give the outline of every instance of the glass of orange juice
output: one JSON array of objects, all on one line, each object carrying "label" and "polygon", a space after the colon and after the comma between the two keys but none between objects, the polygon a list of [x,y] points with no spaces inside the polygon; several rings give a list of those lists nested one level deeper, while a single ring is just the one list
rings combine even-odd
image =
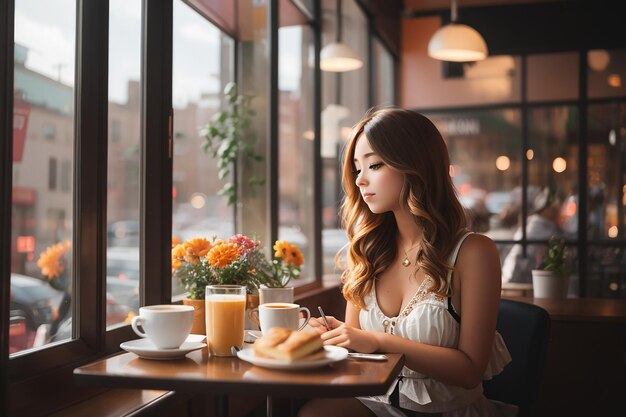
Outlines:
[{"label": "glass of orange juice", "polygon": [[235,285],[207,285],[205,299],[205,311],[207,342],[210,355],[221,356],[232,356],[231,347],[235,346],[242,349],[244,337],[244,327],[246,296],[246,287]]}]

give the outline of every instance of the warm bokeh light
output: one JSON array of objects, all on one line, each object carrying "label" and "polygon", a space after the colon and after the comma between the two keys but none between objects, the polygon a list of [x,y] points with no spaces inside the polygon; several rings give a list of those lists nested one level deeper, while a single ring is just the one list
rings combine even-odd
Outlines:
[{"label": "warm bokeh light", "polygon": [[608,233],[607,234],[609,238],[616,238],[618,235],[618,227],[616,226],[612,226],[608,229]]},{"label": "warm bokeh light", "polygon": [[199,209],[204,207],[206,203],[206,197],[204,194],[200,193],[194,193],[190,199],[190,203],[193,208]]},{"label": "warm bokeh light", "polygon": [[510,166],[510,159],[506,156],[503,155],[496,158],[496,168],[501,171],[506,171]]},{"label": "warm bokeh light", "polygon": [[456,173],[456,171],[454,165],[450,165],[449,168],[449,173],[450,177],[455,177]]},{"label": "warm bokeh light", "polygon": [[565,171],[567,167],[567,163],[565,159],[561,157],[558,157],[553,160],[552,167],[555,172],[560,173],[561,173]]},{"label": "warm bokeh light", "polygon": [[341,127],[341,137],[343,140],[347,140],[349,137],[352,131],[352,129],[353,128],[344,126],[345,127]]},{"label": "warm bokeh light", "polygon": [[576,202],[573,200],[568,200],[568,201],[565,206],[564,210],[564,214],[566,218],[569,218],[575,214],[576,214],[577,208]]},{"label": "warm bokeh light", "polygon": [[608,81],[608,85],[614,88],[618,88],[621,87],[622,83],[621,82],[621,78],[619,74],[611,74],[610,76],[609,74],[607,81]]},{"label": "warm bokeh light", "polygon": [[308,140],[314,140],[315,136],[314,132],[311,130],[307,130],[303,132],[303,137]]},{"label": "warm bokeh light", "polygon": [[533,159],[534,157],[534,151],[532,149],[528,149],[526,152],[526,157],[529,161]]},{"label": "warm bokeh light", "polygon": [[607,67],[610,62],[610,56],[607,50],[601,49],[592,50],[588,51],[588,57],[587,55],[588,63],[589,67],[595,71],[604,71]]}]

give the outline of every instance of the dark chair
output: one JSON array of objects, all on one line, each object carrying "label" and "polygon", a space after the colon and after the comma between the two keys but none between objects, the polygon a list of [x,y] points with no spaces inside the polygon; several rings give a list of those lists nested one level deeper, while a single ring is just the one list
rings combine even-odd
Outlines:
[{"label": "dark chair", "polygon": [[500,305],[497,323],[497,329],[501,334],[511,354],[512,362],[506,366],[503,372],[491,379],[483,382],[485,396],[488,398],[519,406],[519,417],[533,416],[545,365],[550,328],[550,317],[544,309],[534,305],[510,300],[502,299]]}]

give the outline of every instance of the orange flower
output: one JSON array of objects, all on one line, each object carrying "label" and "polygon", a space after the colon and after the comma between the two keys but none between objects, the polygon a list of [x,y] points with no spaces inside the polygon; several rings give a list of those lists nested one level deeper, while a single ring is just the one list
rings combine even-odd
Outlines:
[{"label": "orange flower", "polygon": [[41,269],[43,275],[47,277],[51,280],[56,277],[60,276],[60,274],[64,272],[65,268],[61,259],[69,250],[72,244],[68,241],[64,241],[51,246],[41,253],[39,258],[37,264]]},{"label": "orange flower", "polygon": [[241,249],[236,243],[221,241],[217,241],[215,245],[211,248],[207,255],[207,258],[210,265],[215,267],[222,268],[226,267],[238,258],[241,254]]},{"label": "orange flower", "polygon": [[172,269],[178,269],[181,265],[181,264],[185,257],[185,249],[183,245],[179,244],[172,248],[171,254],[172,260]]},{"label": "orange flower", "polygon": [[200,261],[200,257],[206,256],[212,246],[210,241],[204,238],[194,238],[184,242],[183,245],[185,252],[184,259],[188,262],[192,264],[196,264]]},{"label": "orange flower", "polygon": [[275,251],[275,258],[282,258],[286,264],[295,266],[300,267],[304,262],[304,257],[302,253],[298,247],[286,241],[282,240],[278,240],[273,247]]},{"label": "orange flower", "polygon": [[172,236],[171,242],[171,246],[172,248],[181,243],[180,240],[177,236]]}]

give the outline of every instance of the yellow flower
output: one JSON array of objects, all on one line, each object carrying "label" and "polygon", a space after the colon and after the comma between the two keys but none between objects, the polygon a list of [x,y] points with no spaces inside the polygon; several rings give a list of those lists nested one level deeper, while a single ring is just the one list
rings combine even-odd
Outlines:
[{"label": "yellow flower", "polygon": [[37,264],[41,269],[43,275],[47,277],[51,280],[56,277],[60,276],[60,274],[64,272],[65,268],[61,259],[69,250],[72,244],[68,241],[64,241],[51,246],[41,253],[39,258]]},{"label": "yellow flower", "polygon": [[239,257],[241,253],[241,248],[235,243],[228,242],[222,241],[217,241],[215,245],[211,248],[207,255],[207,258],[210,265],[219,268],[223,268],[229,265]]},{"label": "yellow flower", "polygon": [[206,256],[206,255],[212,247],[212,245],[210,241],[204,238],[194,238],[184,242],[183,245],[185,252],[184,256],[184,260],[192,264],[196,264],[200,261],[200,257]]},{"label": "yellow flower", "polygon": [[172,269],[178,269],[181,265],[182,261],[184,260],[185,254],[185,249],[183,245],[184,244],[177,244],[177,245],[173,247],[171,252],[172,262]]},{"label": "yellow flower", "polygon": [[275,257],[280,259],[282,258],[286,264],[295,266],[300,267],[304,262],[304,257],[302,253],[298,247],[286,241],[282,240],[278,240],[273,247],[275,251]]}]

